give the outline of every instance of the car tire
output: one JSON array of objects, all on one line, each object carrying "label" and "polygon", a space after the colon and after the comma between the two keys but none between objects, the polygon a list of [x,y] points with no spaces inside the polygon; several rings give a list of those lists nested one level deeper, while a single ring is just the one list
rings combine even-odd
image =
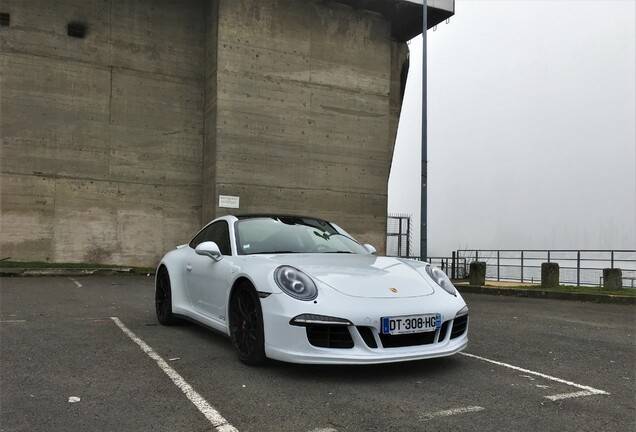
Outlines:
[{"label": "car tire", "polygon": [[254,288],[249,282],[243,281],[234,289],[230,297],[229,312],[230,337],[237,356],[242,363],[251,366],[257,366],[265,363],[266,359],[264,345],[264,331],[261,305],[260,300]]},{"label": "car tire", "polygon": [[156,280],[155,301],[155,309],[157,318],[160,323],[164,325],[173,325],[178,321],[172,312],[172,301],[171,303],[172,296],[170,278],[168,271],[165,267],[161,267],[158,272]]}]

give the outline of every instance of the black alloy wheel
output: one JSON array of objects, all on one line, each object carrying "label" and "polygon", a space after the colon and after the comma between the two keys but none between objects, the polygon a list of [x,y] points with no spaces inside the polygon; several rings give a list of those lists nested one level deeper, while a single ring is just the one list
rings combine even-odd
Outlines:
[{"label": "black alloy wheel", "polygon": [[175,324],[177,320],[172,314],[171,291],[171,287],[169,273],[165,267],[161,267],[157,275],[155,297],[155,305],[156,315],[159,322],[164,325],[170,325]]},{"label": "black alloy wheel", "polygon": [[266,359],[264,348],[264,334],[262,316],[262,311],[259,298],[251,284],[247,282],[243,282],[235,288],[231,296],[230,303],[230,321],[229,319],[231,340],[238,358],[242,362],[251,366],[255,366],[263,364]]}]

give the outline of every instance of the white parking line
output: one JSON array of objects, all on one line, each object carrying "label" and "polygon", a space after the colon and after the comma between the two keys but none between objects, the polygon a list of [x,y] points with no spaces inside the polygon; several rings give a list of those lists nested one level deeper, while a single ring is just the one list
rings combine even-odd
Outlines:
[{"label": "white parking line", "polygon": [[425,420],[423,421],[434,419],[432,418],[447,417],[462,414],[481,411],[485,409],[485,408],[478,406],[472,406],[468,407],[458,408],[428,413],[424,414],[420,416],[420,420]]},{"label": "white parking line", "polygon": [[68,277],[70,278],[69,279],[75,283],[77,287],[81,288],[82,286],[78,281],[73,278]]},{"label": "white parking line", "polygon": [[544,396],[552,401],[562,399],[595,395],[608,395],[611,393],[588,386],[586,386],[562,379],[541,373],[522,368],[501,362],[470,354],[462,352],[461,355],[477,359],[500,366],[508,368],[528,374],[540,377],[549,380],[557,382],[581,389],[583,391],[565,394],[550,396]]},{"label": "white parking line", "polygon": [[208,420],[218,432],[238,432],[238,430],[228,423],[226,419],[215,409],[199,394],[160,356],[148,345],[130,330],[116,317],[111,317],[111,320],[132,340],[150,357],[152,358],[174,383],[199,410]]},{"label": "white parking line", "polygon": [[544,396],[550,400],[554,401],[573,398],[588,396],[592,395],[597,394],[590,391],[584,390],[582,391],[569,393],[553,395],[551,396]]}]

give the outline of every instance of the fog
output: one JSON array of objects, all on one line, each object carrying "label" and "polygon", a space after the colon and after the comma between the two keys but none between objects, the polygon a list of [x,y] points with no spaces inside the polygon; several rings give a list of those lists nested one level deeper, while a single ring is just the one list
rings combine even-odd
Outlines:
[{"label": "fog", "polygon": [[[636,1],[614,1],[494,1],[456,0],[454,17],[428,32],[428,256],[449,256],[454,249],[636,249],[636,45]],[[389,185],[389,213],[412,214],[414,255],[419,254],[421,111],[421,36],[410,42],[410,68]]]}]

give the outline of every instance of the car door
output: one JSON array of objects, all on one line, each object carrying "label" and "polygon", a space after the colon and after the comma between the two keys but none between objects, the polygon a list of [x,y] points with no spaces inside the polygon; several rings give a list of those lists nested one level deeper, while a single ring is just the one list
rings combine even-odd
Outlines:
[{"label": "car door", "polygon": [[[231,256],[229,229],[227,221],[222,220],[209,225],[196,236],[189,245],[189,251],[186,261],[186,281],[188,293],[195,311],[224,324],[226,319],[225,314],[227,294],[231,280],[231,271],[232,267],[231,260],[226,258]],[[223,256],[220,261],[215,261],[209,257],[196,254],[195,247],[205,241],[212,241],[217,244]]]}]

